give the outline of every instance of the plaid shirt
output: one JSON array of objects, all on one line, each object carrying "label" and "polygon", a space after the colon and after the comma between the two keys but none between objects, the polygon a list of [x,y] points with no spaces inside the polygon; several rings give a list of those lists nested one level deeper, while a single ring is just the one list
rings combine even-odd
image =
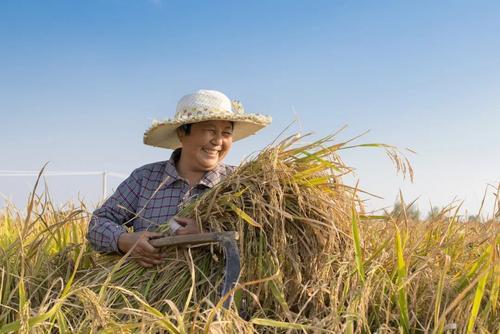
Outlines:
[{"label": "plaid shirt", "polygon": [[180,155],[180,150],[175,150],[169,160],[148,164],[133,171],[131,175],[119,185],[114,194],[108,198],[102,206],[94,211],[89,224],[87,238],[94,249],[101,252],[120,252],[117,245],[118,237],[127,231],[126,227],[133,227],[134,231],[154,230],[161,224],[165,223],[172,217],[177,214],[184,204],[193,199],[222,180],[227,175],[233,171],[235,167],[222,164],[218,164],[214,170],[206,172],[198,184],[191,188],[188,182],[178,175],[175,164]]}]

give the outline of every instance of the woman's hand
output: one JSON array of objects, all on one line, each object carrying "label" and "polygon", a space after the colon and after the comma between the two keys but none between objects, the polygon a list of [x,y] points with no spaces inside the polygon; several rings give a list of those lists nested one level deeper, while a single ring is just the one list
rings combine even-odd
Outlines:
[{"label": "woman's hand", "polygon": [[176,216],[172,219],[176,222],[181,226],[179,228],[175,230],[174,234],[177,235],[197,234],[201,232],[198,225],[195,220],[185,217],[180,217]]},{"label": "woman's hand", "polygon": [[126,233],[121,234],[118,240],[118,248],[124,253],[126,253],[132,249],[130,256],[133,260],[141,266],[149,268],[162,263],[164,259],[160,252],[160,249],[153,246],[148,242],[152,238],[160,237],[164,236],[160,233],[145,231],[142,232]]}]

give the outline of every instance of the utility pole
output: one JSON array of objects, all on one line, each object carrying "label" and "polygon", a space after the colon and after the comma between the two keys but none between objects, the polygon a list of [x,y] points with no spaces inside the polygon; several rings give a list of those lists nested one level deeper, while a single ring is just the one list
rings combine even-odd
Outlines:
[{"label": "utility pole", "polygon": [[105,171],[103,171],[102,176],[102,192],[103,196],[102,198],[104,201],[107,195],[107,176]]}]

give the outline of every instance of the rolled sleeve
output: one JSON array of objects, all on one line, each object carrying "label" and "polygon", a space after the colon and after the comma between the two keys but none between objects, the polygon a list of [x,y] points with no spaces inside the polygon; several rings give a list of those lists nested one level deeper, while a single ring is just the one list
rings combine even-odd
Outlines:
[{"label": "rolled sleeve", "polygon": [[135,170],[127,179],[120,184],[114,194],[108,198],[102,206],[94,211],[91,218],[87,235],[87,239],[91,245],[96,251],[109,253],[114,252],[120,253],[118,246],[118,239],[122,233],[127,233],[126,226],[131,225],[136,213],[139,200],[141,181],[141,176],[139,171]]}]

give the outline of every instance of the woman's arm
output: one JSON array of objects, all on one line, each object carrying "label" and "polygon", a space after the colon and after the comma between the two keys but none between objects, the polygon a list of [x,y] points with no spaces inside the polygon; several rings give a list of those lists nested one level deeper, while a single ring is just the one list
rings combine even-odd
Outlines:
[{"label": "woman's arm", "polygon": [[102,206],[94,211],[90,221],[87,236],[88,241],[95,250],[101,252],[114,252],[121,253],[117,243],[121,234],[126,233],[126,225],[130,225],[135,218],[135,214],[138,206],[141,182],[140,170],[137,169],[125,180],[120,184],[114,194],[108,198]]}]

